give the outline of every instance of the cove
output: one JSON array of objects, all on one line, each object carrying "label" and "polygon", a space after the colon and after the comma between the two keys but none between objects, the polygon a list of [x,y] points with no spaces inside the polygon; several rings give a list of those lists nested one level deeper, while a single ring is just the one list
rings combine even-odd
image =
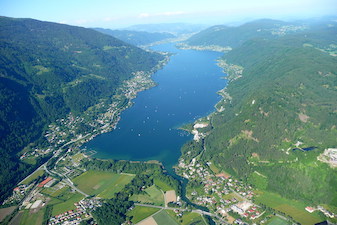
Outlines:
[{"label": "cove", "polygon": [[174,43],[159,45],[151,48],[156,51],[163,51],[173,53],[167,65],[161,70],[155,73],[152,77],[157,84],[155,87],[139,93],[136,99],[134,99],[134,105],[122,112],[120,120],[115,130],[98,136],[83,146],[90,150],[94,150],[98,153],[94,155],[96,158],[140,161],[155,160],[162,162],[168,172],[172,172],[172,168],[177,162],[181,154],[180,150],[183,144],[192,139],[191,135],[177,128],[183,124],[192,122],[201,117],[206,116],[215,110],[214,105],[222,98],[215,93],[224,87],[227,81],[220,78],[224,76],[221,68],[216,65],[216,59],[220,57],[222,53],[210,51],[182,50],[175,48]]}]

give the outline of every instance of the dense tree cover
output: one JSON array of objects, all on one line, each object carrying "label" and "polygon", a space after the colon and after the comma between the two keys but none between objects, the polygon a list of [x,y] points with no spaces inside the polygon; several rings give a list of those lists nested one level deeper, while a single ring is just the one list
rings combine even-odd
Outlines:
[{"label": "dense tree cover", "polygon": [[168,174],[162,173],[157,173],[159,174],[155,174],[152,176],[154,180],[155,179],[159,180],[165,183],[171,187],[176,191],[177,195],[181,195],[182,190],[181,189],[181,183],[176,179]]},{"label": "dense tree cover", "polygon": [[[258,171],[267,177],[267,190],[273,191],[289,198],[318,203],[337,204],[337,193],[335,189],[337,178],[335,171],[317,160],[317,156],[323,152],[325,148],[337,146],[337,115],[336,107],[337,93],[336,89],[337,77],[337,59],[324,50],[328,46],[337,42],[337,28],[325,26],[306,31],[306,33],[289,35],[275,40],[260,39],[247,41],[241,46],[224,55],[224,59],[229,63],[244,66],[243,77],[230,83],[226,90],[233,99],[221,103],[225,110],[221,112],[214,113],[211,118],[213,129],[203,142],[206,150],[202,156],[206,160],[211,160],[219,167],[246,180],[254,171]],[[292,151],[298,141],[303,143],[301,147],[318,147],[310,152]],[[184,151],[195,150],[200,153],[200,143],[190,143]]]},{"label": "dense tree cover", "polygon": [[133,204],[134,203],[128,199],[134,194],[138,194],[142,193],[144,189],[152,185],[153,185],[153,180],[147,175],[141,174],[137,174],[131,182],[125,186],[121,192],[116,193],[114,197],[110,199],[105,201],[101,207],[95,209],[92,213],[93,216],[99,225],[111,224],[122,224],[127,218],[126,213]]},{"label": "dense tree cover", "polygon": [[1,194],[0,202],[11,187],[20,180],[28,170],[29,166],[19,162],[15,155],[31,142],[36,141],[43,143],[42,132],[46,125],[55,120],[63,117],[70,112],[77,114],[82,112],[92,105],[97,104],[99,99],[111,97],[116,89],[124,80],[131,78],[133,72],[140,71],[151,71],[163,57],[156,53],[150,53],[125,43],[117,39],[90,29],[28,19],[16,19],[4,17],[0,17],[0,136],[0,142],[1,154],[6,154],[2,159],[0,175]]},{"label": "dense tree cover", "polygon": [[105,34],[110,35],[121,40],[126,42],[130,44],[139,46],[142,45],[146,45],[166,39],[176,37],[172,34],[168,33],[158,33],[160,32],[151,33],[143,31],[139,31],[121,30],[115,30],[99,28],[94,28],[94,30],[98,31]]},{"label": "dense tree cover", "polygon": [[96,222],[100,225],[118,225],[123,224],[123,223],[126,219],[126,213],[128,210],[133,204],[133,202],[129,200],[128,195],[124,194],[120,191],[115,197],[111,199],[106,201],[102,206],[95,209],[92,213],[93,216]]},{"label": "dense tree cover", "polygon": [[157,173],[162,171],[161,165],[142,162],[133,162],[121,160],[115,160],[109,159],[111,160],[89,159],[83,159],[81,165],[87,170],[95,170],[108,171],[116,173],[122,173],[120,172],[136,174],[142,173],[144,174],[153,173]]}]

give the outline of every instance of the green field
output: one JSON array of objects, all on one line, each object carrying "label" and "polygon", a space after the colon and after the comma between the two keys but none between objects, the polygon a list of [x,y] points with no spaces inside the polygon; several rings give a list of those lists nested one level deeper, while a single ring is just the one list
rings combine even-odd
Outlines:
[{"label": "green field", "polygon": [[45,208],[43,208],[38,211],[39,212],[33,213],[31,213],[30,210],[25,210],[22,215],[20,219],[20,225],[37,225],[42,224],[44,215]]},{"label": "green field", "polygon": [[221,170],[217,168],[213,162],[209,165],[210,169],[214,172],[212,173],[218,174],[220,171]]},{"label": "green field", "polygon": [[58,203],[54,205],[53,204],[52,216],[54,216],[65,212],[69,210],[73,210],[76,209],[74,203],[78,202],[85,197],[81,194],[77,193],[71,193],[69,197],[66,201]]},{"label": "green field", "polygon": [[116,192],[121,191],[124,186],[129,183],[133,179],[134,175],[126,174],[118,174],[109,172],[101,171],[96,171],[90,170],[73,179],[73,181],[77,186],[81,190],[86,193],[90,195],[96,195],[102,198],[112,198]]},{"label": "green field", "polygon": [[255,185],[253,186],[261,190],[265,190],[267,187],[268,182],[267,178],[255,171],[253,174],[252,172],[248,179],[248,181],[249,183]]},{"label": "green field", "polygon": [[131,211],[127,212],[127,216],[132,217],[132,219],[131,220],[133,224],[135,224],[152,215],[158,211],[160,210],[160,209],[148,207],[137,206]]},{"label": "green field", "polygon": [[291,224],[286,221],[276,216],[272,218],[268,221],[267,225],[286,225]]},{"label": "green field", "polygon": [[153,216],[153,217],[157,223],[157,224],[162,225],[178,225],[178,223],[164,210],[162,210],[162,211]]},{"label": "green field", "polygon": [[73,157],[72,155],[72,159],[75,163],[79,163],[84,157],[84,154],[82,153],[79,153],[75,154]]},{"label": "green field", "polygon": [[[53,206],[52,215],[53,216],[63,213],[66,211],[75,209],[76,208],[74,204],[84,198],[85,197],[81,194],[77,192],[71,192],[70,188],[66,186],[54,192],[50,195],[49,196],[51,197],[51,201],[48,202],[48,205],[52,205]],[[45,189],[43,193],[45,193]]]},{"label": "green field", "polygon": [[170,218],[174,218],[176,222],[182,225],[192,225],[190,224],[199,225],[206,225],[204,221],[204,220],[200,214],[191,212],[184,212],[182,217],[180,218],[177,217],[175,212],[171,210],[164,210],[172,217]]},{"label": "green field", "polygon": [[158,205],[163,206],[164,204],[164,197],[162,191],[160,191],[155,185],[151,185],[153,186],[146,188],[144,191],[146,192],[143,194],[133,195],[130,200],[137,202],[146,203],[153,203],[154,205]]},{"label": "green field", "polygon": [[155,178],[154,180],[154,184],[159,187],[159,189],[163,190],[165,192],[171,190],[175,189],[174,188],[170,186],[166,183],[160,180]]},{"label": "green field", "polygon": [[224,200],[230,200],[234,198],[235,198],[239,201],[240,201],[244,200],[238,195],[232,192],[233,193],[228,194],[224,196],[223,197]]},{"label": "green field", "polygon": [[318,212],[310,213],[305,210],[306,205],[303,203],[296,201],[283,198],[280,196],[276,194],[265,192],[262,194],[256,199],[258,203],[261,203],[284,213],[291,216],[294,220],[302,224],[303,225],[310,224],[314,224],[320,222],[321,222],[325,219],[319,217]]},{"label": "green field", "polygon": [[29,177],[22,182],[20,183],[23,184],[28,185],[30,183],[35,179],[44,174],[44,170],[39,170],[35,172]]}]

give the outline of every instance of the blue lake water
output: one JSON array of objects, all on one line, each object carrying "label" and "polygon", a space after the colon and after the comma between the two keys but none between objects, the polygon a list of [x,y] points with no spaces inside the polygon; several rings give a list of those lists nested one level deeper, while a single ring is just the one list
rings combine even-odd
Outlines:
[{"label": "blue lake water", "polygon": [[193,136],[176,128],[186,123],[192,122],[199,118],[207,115],[214,111],[214,105],[222,98],[215,93],[224,87],[227,81],[220,78],[224,76],[222,69],[217,66],[215,61],[223,54],[210,51],[180,50],[174,47],[174,44],[166,44],[153,47],[155,51],[165,51],[174,53],[169,62],[164,68],[153,75],[153,79],[158,85],[155,87],[139,93],[136,99],[134,99],[134,105],[121,113],[121,119],[118,124],[116,130],[98,136],[85,145],[88,149],[97,151],[95,157],[100,158],[122,159],[127,160],[160,160],[170,172],[172,167],[176,163],[181,154],[180,150],[183,144],[192,139]]}]

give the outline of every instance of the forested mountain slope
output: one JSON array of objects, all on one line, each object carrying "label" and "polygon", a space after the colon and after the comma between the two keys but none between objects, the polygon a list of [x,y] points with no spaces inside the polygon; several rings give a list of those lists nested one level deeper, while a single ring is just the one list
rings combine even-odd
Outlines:
[{"label": "forested mountain slope", "polygon": [[[274,40],[257,39],[247,41],[241,46],[224,55],[223,59],[229,64],[239,65],[243,67],[242,77],[231,82],[224,91],[229,94],[217,105],[217,109],[221,109],[210,117],[212,129],[204,140],[204,148],[200,147],[200,143],[190,144],[184,147],[184,152],[193,149],[204,150],[203,158],[207,161],[211,161],[224,170],[245,180],[261,189],[276,192],[286,197],[316,203],[337,204],[337,177],[336,170],[316,159],[327,148],[337,148],[337,60],[335,53],[336,49],[337,31],[336,26],[325,26],[320,29],[307,31],[306,33],[290,35]],[[262,174],[258,182],[255,171]]]},{"label": "forested mountain slope", "polygon": [[204,30],[194,35],[185,41],[185,45],[186,44],[193,46],[202,46],[215,45],[225,47],[230,47],[234,48],[239,46],[248,40],[255,38],[263,38],[272,39],[277,38],[286,34],[300,31],[306,29],[305,25],[298,23],[289,23],[281,21],[268,19],[262,19],[257,21],[249,22],[237,27],[232,27],[224,25],[217,25]]},{"label": "forested mountain slope", "polygon": [[138,46],[142,45],[146,45],[166,39],[176,37],[172,34],[168,33],[158,33],[160,32],[151,33],[143,31],[139,31],[119,30],[115,30],[99,28],[95,28],[93,29],[102,33],[110,35],[121,40],[130,44]]},{"label": "forested mountain slope", "polygon": [[27,168],[25,164],[19,163],[15,154],[32,141],[38,139],[42,134],[43,128],[52,121],[63,117],[70,112],[76,114],[82,112],[102,98],[110,97],[123,80],[130,78],[135,71],[150,71],[164,57],[155,53],[150,53],[125,43],[117,39],[90,29],[28,19],[16,19],[4,17],[0,17],[0,106],[0,152],[1,156],[0,177],[1,195],[14,183],[29,171],[25,169],[23,173],[17,173],[23,168]]}]

